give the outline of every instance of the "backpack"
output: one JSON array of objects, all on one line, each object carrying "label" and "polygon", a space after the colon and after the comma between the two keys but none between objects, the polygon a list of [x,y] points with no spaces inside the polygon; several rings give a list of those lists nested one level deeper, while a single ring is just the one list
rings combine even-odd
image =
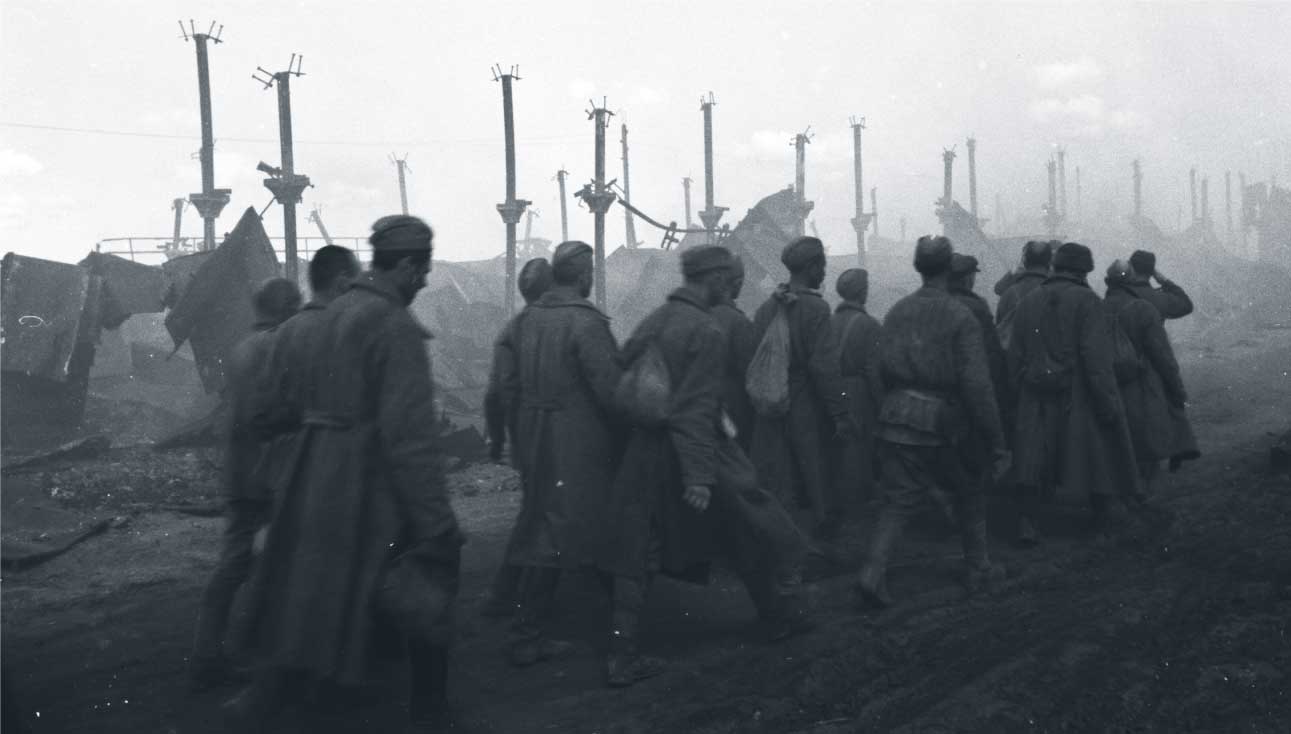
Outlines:
[{"label": "backpack", "polygon": [[1044,292],[1046,314],[1039,322],[1038,332],[1040,337],[1041,355],[1030,355],[1022,370],[1022,381],[1031,388],[1041,393],[1065,393],[1070,391],[1073,381],[1075,357],[1065,338],[1065,326],[1058,313],[1058,295],[1054,290]]},{"label": "backpack", "polygon": [[672,385],[667,365],[655,341],[651,341],[620,378],[614,393],[615,403],[633,424],[641,427],[652,428],[665,425],[670,416]]},{"label": "backpack", "polygon": [[1108,315],[1112,341],[1112,356],[1113,368],[1118,384],[1125,384],[1135,381],[1140,377],[1142,370],[1142,362],[1135,346],[1119,322],[1120,310],[1113,310]]},{"label": "backpack", "polygon": [[789,386],[790,334],[784,305],[780,304],[749,365],[746,375],[745,387],[754,408],[759,415],[772,418],[778,418],[787,415],[790,403]]}]

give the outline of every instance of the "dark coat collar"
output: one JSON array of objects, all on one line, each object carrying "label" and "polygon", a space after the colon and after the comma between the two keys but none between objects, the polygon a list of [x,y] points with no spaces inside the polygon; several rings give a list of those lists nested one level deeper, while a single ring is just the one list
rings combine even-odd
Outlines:
[{"label": "dark coat collar", "polygon": [[354,281],[351,288],[370,292],[389,300],[401,306],[406,306],[403,296],[393,284],[382,278],[376,277],[370,270]]},{"label": "dark coat collar", "polygon": [[842,313],[846,311],[852,311],[867,315],[867,312],[864,304],[854,301],[844,300],[835,308],[835,313]]},{"label": "dark coat collar", "polygon": [[546,292],[530,306],[549,308],[557,308],[568,307],[583,308],[591,311],[608,321],[608,317],[589,301],[569,288],[556,286]]},{"label": "dark coat collar", "polygon": [[1064,273],[1054,273],[1048,276],[1044,282],[1045,284],[1067,282],[1082,287],[1086,288],[1090,287],[1085,277]]},{"label": "dark coat collar", "polygon": [[685,287],[681,287],[673,291],[668,297],[668,301],[678,301],[692,306],[704,312],[709,312],[710,307],[700,296],[690,289]]}]

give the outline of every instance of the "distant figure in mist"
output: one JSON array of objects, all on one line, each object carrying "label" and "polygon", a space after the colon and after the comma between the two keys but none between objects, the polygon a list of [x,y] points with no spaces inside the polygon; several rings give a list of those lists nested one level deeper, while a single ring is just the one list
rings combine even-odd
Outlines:
[{"label": "distant figure in mist", "polygon": [[265,459],[270,443],[252,426],[254,405],[269,368],[276,328],[296,313],[302,301],[297,285],[285,279],[275,278],[263,283],[253,295],[254,331],[233,348],[226,364],[228,412],[228,423],[225,427],[224,486],[228,520],[218,564],[203,594],[190,663],[191,687],[198,691],[232,682],[235,674],[223,648],[231,608],[237,591],[248,578],[252,565],[254,536],[268,522],[272,502],[269,471]]}]

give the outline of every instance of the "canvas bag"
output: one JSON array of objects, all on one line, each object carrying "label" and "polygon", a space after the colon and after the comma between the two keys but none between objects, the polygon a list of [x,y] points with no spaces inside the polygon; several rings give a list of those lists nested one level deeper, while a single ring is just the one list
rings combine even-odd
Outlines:
[{"label": "canvas bag", "polygon": [[765,417],[778,418],[787,415],[790,403],[789,386],[790,337],[785,304],[780,304],[748,367],[745,386],[756,413]]},{"label": "canvas bag", "polygon": [[1119,320],[1120,310],[1109,313],[1109,327],[1111,331],[1113,354],[1113,369],[1119,384],[1125,384],[1135,381],[1140,377],[1142,370],[1142,361],[1133,343],[1129,338]]},{"label": "canvas bag", "polygon": [[653,339],[620,378],[615,390],[615,403],[634,425],[648,428],[664,426],[669,419],[672,388],[668,367],[656,343]]}]

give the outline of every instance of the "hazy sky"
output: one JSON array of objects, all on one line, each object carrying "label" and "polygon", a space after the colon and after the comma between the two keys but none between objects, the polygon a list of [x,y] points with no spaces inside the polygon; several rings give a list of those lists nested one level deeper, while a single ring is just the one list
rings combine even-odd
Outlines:
[{"label": "hazy sky", "polygon": [[[703,208],[701,93],[715,92],[716,196],[731,225],[760,198],[793,182],[792,135],[810,125],[816,136],[807,153],[807,189],[819,231],[835,253],[852,250],[853,191],[849,115],[865,115],[865,187],[878,186],[881,233],[894,236],[903,215],[912,234],[937,228],[933,207],[941,191],[941,149],[957,144],[956,198],[968,205],[965,137],[977,136],[980,207],[991,217],[997,193],[1010,220],[1021,209],[1036,211],[1047,195],[1044,164],[1055,144],[1067,147],[1069,178],[1081,166],[1085,214],[1121,215],[1130,208],[1130,160],[1143,159],[1147,213],[1168,229],[1187,200],[1187,171],[1192,164],[1211,176],[1211,206],[1222,206],[1224,169],[1291,180],[1291,3],[1090,3],[632,2],[215,2],[2,0],[0,21],[0,249],[63,260],[78,259],[103,237],[170,234],[170,200],[200,189],[198,104],[193,44],[182,41],[176,19],[223,22],[225,43],[211,49],[217,186],[233,188],[233,200],[217,224],[219,233],[231,229],[242,209],[270,201],[255,162],[279,163],[275,94],[250,79],[256,65],[280,71],[293,51],[304,54],[304,77],[292,83],[297,168],[315,181],[298,213],[301,234],[317,233],[305,217],[316,203],[333,235],[365,235],[372,220],[400,206],[391,152],[410,155],[410,208],[434,224],[439,258],[472,259],[500,253],[506,235],[494,206],[504,198],[501,94],[489,66],[520,64],[515,94],[519,194],[540,211],[534,235],[559,238],[559,205],[554,174],[564,164],[574,189],[592,177],[593,128],[585,113],[591,96],[618,112],[609,135],[608,176],[621,177],[618,122],[630,126],[633,202],[658,218],[683,220],[682,177],[693,176],[695,210]],[[592,240],[592,216],[570,202],[571,236]],[[624,242],[622,209],[614,208],[607,229],[610,249]],[[14,124],[155,134],[148,137],[34,129]],[[270,235],[281,233],[281,210],[275,205],[265,217]],[[656,247],[661,234],[638,222],[638,237]],[[201,222],[190,208],[184,234],[200,236]]]}]

